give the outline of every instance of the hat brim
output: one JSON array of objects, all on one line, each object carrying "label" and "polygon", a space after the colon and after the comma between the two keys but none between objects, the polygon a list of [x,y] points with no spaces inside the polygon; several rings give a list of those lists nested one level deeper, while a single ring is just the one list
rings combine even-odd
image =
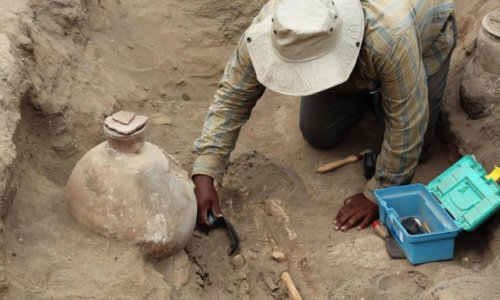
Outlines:
[{"label": "hat brim", "polygon": [[335,0],[338,11],[338,15],[342,23],[340,31],[336,36],[330,52],[316,59],[304,62],[292,62],[283,60],[275,51],[272,45],[272,18],[271,14],[258,23],[251,25],[246,32],[245,37],[248,51],[259,82],[267,88],[282,94],[294,96],[307,96],[341,84],[348,79],[356,63],[362,43],[364,31],[364,14],[359,0]]}]

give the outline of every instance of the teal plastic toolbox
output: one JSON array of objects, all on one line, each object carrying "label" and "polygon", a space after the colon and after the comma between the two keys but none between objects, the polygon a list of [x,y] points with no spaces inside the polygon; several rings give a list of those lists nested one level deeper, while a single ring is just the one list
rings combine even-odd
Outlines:
[{"label": "teal plastic toolbox", "polygon": [[[486,172],[473,155],[467,155],[453,165],[426,186],[422,184],[415,184],[376,190],[375,195],[379,204],[380,220],[385,223],[389,231],[401,247],[412,264],[418,264],[435,261],[446,260],[453,258],[455,236],[462,230],[472,231],[500,208],[500,186],[494,181],[486,178]],[[431,232],[411,235],[407,232],[401,223],[402,219],[416,217],[428,226]]]}]

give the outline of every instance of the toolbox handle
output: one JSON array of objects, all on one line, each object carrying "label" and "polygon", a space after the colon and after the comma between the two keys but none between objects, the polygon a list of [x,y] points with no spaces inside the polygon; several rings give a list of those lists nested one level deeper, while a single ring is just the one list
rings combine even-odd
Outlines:
[{"label": "toolbox handle", "polygon": [[389,218],[391,223],[389,227],[392,234],[401,246],[402,245],[404,241],[404,236],[406,231],[401,224],[396,216],[396,214],[391,214]]}]

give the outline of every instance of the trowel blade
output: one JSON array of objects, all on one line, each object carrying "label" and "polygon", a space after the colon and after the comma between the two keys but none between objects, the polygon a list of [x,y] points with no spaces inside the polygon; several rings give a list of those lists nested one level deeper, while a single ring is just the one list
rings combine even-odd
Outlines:
[{"label": "trowel blade", "polygon": [[228,255],[230,256],[236,253],[236,252],[239,248],[240,240],[239,236],[234,226],[228,219],[223,216],[219,217],[215,217],[210,212],[208,215],[208,220],[210,224],[210,225],[209,229],[213,229],[221,227],[225,228],[230,238],[231,245],[230,246],[230,251]]}]

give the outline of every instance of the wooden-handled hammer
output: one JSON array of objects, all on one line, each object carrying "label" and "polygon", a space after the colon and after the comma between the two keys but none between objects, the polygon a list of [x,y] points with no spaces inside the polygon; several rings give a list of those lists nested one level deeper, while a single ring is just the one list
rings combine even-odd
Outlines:
[{"label": "wooden-handled hammer", "polygon": [[364,154],[372,151],[368,149],[358,154],[350,155],[343,159],[328,163],[320,166],[317,170],[318,173],[325,173],[336,169],[347,164],[356,162],[362,159]]}]

